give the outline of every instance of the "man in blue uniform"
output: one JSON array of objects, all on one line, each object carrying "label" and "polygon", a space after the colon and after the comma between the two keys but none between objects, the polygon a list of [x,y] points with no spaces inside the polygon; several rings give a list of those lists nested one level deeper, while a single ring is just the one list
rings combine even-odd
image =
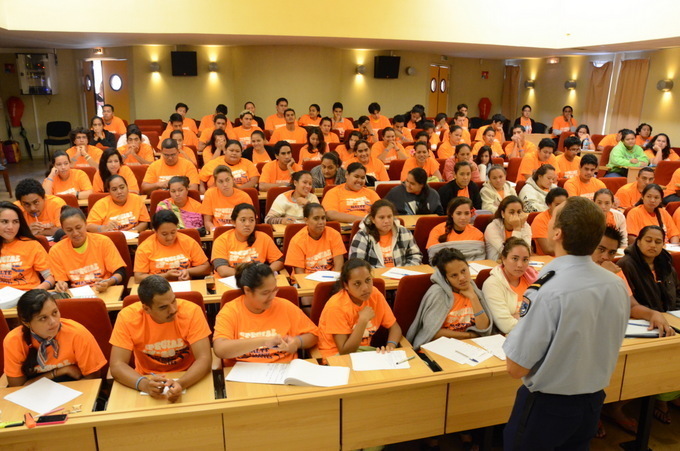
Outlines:
[{"label": "man in blue uniform", "polygon": [[523,385],[518,391],[512,413],[504,432],[504,449],[509,450],[588,449],[589,442],[595,435],[600,413],[605,396],[603,389],[608,386],[617,361],[630,312],[630,301],[624,285],[620,278],[593,262],[590,256],[599,244],[605,228],[604,215],[593,202],[582,197],[570,197],[567,201],[556,208],[549,223],[548,238],[554,241],[556,258],[543,268],[536,283],[527,290],[522,311],[523,316],[504,344],[508,373],[515,378],[523,378]]}]

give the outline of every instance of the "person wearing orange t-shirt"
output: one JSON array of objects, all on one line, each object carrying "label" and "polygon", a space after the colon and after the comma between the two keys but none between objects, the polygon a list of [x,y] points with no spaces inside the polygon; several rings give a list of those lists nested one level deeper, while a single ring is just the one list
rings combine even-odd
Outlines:
[{"label": "person wearing orange t-shirt", "polygon": [[581,196],[592,199],[594,193],[600,189],[606,188],[606,185],[600,180],[594,177],[598,167],[597,157],[592,154],[586,154],[581,159],[579,166],[579,171],[578,175],[571,178],[565,182],[564,187],[571,196]]},{"label": "person wearing orange t-shirt", "polygon": [[252,204],[252,200],[250,196],[242,190],[235,188],[234,180],[231,170],[228,166],[220,165],[214,169],[213,175],[215,182],[215,186],[206,190],[201,207],[200,212],[203,214],[205,227],[209,232],[217,227],[232,224],[231,216],[233,211],[236,206],[243,203]]},{"label": "person wearing orange t-shirt", "polygon": [[328,151],[328,145],[325,140],[323,134],[319,128],[313,127],[307,136],[307,143],[300,149],[298,163],[300,165],[307,161],[320,161],[324,153]]},{"label": "person wearing orange t-shirt", "polygon": [[603,137],[600,141],[597,146],[597,151],[603,151],[605,147],[615,147],[621,140],[622,135],[621,130],[619,132],[612,134],[608,134]]},{"label": "person wearing orange t-shirt", "polygon": [[372,102],[368,107],[369,117],[370,121],[370,125],[373,131],[377,132],[378,130],[386,128],[392,126],[388,118],[380,114],[381,108],[377,102]]},{"label": "person wearing orange t-shirt", "polygon": [[371,147],[371,157],[379,159],[383,163],[388,164],[395,159],[406,160],[408,157],[402,145],[396,141],[396,133],[392,127],[387,127],[383,129],[383,140],[375,143]]},{"label": "person wearing orange t-shirt", "polygon": [[123,158],[119,151],[115,149],[107,149],[102,155],[100,160],[99,169],[95,174],[93,181],[93,192],[98,193],[102,193],[106,192],[104,186],[104,179],[107,179],[113,175],[119,175],[123,177],[127,183],[129,192],[139,195],[139,188],[137,178],[128,166],[121,164]]},{"label": "person wearing orange t-shirt", "polygon": [[644,189],[642,193],[642,205],[634,207],[629,211],[626,217],[626,225],[629,242],[633,242],[637,237],[643,228],[650,225],[659,226],[664,230],[667,243],[676,244],[680,242],[680,227],[678,227],[672,217],[663,206],[662,201],[663,191],[659,185],[653,184],[649,184]]},{"label": "person wearing orange t-shirt", "polygon": [[340,138],[342,139],[346,138],[346,134],[353,130],[354,126],[352,122],[348,119],[343,117],[344,105],[340,102],[335,102],[332,107],[332,129],[336,129],[340,134]]},{"label": "person wearing orange t-shirt", "polygon": [[288,186],[291,182],[292,173],[302,170],[301,165],[295,163],[292,157],[292,150],[289,143],[285,141],[279,141],[274,147],[274,152],[276,156],[276,160],[265,164],[262,169],[262,173],[259,182],[259,190],[265,192],[269,191],[272,188],[280,186]]},{"label": "person wearing orange t-shirt", "polygon": [[185,117],[188,112],[189,108],[187,104],[180,102],[175,105],[175,112],[183,117],[183,124],[182,128],[185,130],[188,130],[196,134],[198,133],[198,129],[195,120],[191,118]]},{"label": "person wearing orange t-shirt", "polygon": [[203,116],[200,122],[198,129],[198,136],[200,136],[204,130],[210,128],[214,126],[214,119],[215,115],[220,114],[224,115],[226,117],[228,113],[228,109],[226,105],[222,104],[218,104],[215,109],[215,113]]},{"label": "person wearing orange t-shirt", "polygon": [[322,119],[320,113],[320,106],[317,104],[311,104],[309,107],[309,113],[301,116],[298,121],[298,125],[301,127],[314,126],[319,126]]},{"label": "person wearing orange t-shirt", "polygon": [[[453,115],[451,125],[457,125],[463,129],[463,142],[464,142],[472,147],[472,140],[470,132],[468,128],[469,122],[468,118],[461,112],[458,112]],[[445,142],[448,138],[448,133],[445,133],[444,138]]]},{"label": "person wearing orange t-shirt", "polygon": [[297,306],[287,300],[276,297],[277,287],[276,277],[269,266],[254,262],[240,265],[235,275],[237,286],[244,292],[241,296],[223,306],[216,318],[213,346],[216,356],[223,359],[224,366],[231,366],[236,362],[289,363],[296,358],[298,349],[309,349],[317,343],[318,328]]},{"label": "person wearing orange t-shirt", "polygon": [[[624,209],[635,206],[642,197],[642,192],[646,186],[654,182],[654,169],[650,167],[642,167],[640,170],[635,181],[622,186],[616,191],[615,195],[619,202],[619,208]],[[666,192],[664,192],[665,197]]]},{"label": "person wearing orange t-shirt", "polygon": [[340,137],[335,133],[331,131],[333,123],[332,119],[329,117],[323,117],[320,121],[319,125],[319,129],[320,129],[323,135],[324,141],[326,144],[336,143],[340,143]]},{"label": "person wearing orange t-shirt", "polygon": [[505,152],[508,159],[515,158],[521,158],[530,153],[537,151],[537,146],[533,143],[527,140],[526,139],[526,133],[523,125],[515,125],[512,129],[511,143],[506,147]]},{"label": "person wearing orange t-shirt", "polygon": [[354,148],[357,142],[362,139],[362,134],[358,131],[354,130],[345,135],[345,140],[343,144],[341,144],[335,148],[335,152],[337,153],[340,160],[342,162],[354,157]]},{"label": "person wearing orange t-shirt", "polygon": [[181,130],[173,130],[170,135],[170,138],[176,140],[180,158],[181,157],[189,161],[196,167],[198,167],[197,156],[196,152],[191,148],[185,145],[184,144],[184,132]]},{"label": "person wearing orange t-shirt", "polygon": [[581,142],[579,138],[575,136],[568,136],[564,142],[564,153],[556,157],[556,168],[558,172],[558,178],[570,178],[578,175],[580,166],[581,157],[577,155],[581,149]]},{"label": "person wearing orange t-shirt", "polygon": [[[176,298],[168,281],[156,274],[143,280],[138,287],[139,302],[135,302],[119,311],[110,339],[112,347],[110,362],[111,374],[116,381],[126,386],[148,394],[153,398],[176,402],[180,397],[182,392],[209,375],[211,369],[212,355],[209,339],[211,332],[203,312],[200,307],[192,302]],[[167,378],[163,373],[186,372],[177,379]],[[135,363],[133,369],[129,363],[133,354]]]},{"label": "person wearing orange t-shirt", "polygon": [[129,193],[125,179],[119,175],[113,175],[105,183],[105,189],[111,194],[97,201],[89,211],[87,221],[87,230],[91,232],[104,232],[120,230],[125,230],[138,233],[147,229],[150,219],[148,211],[143,199],[137,194]]},{"label": "person wearing orange t-shirt", "polygon": [[383,295],[378,289],[374,287],[370,264],[360,259],[350,259],[343,267],[337,283],[342,289],[330,298],[324,307],[319,320],[319,350],[324,357],[339,354],[343,355],[355,352],[361,348],[373,345],[371,340],[376,332],[381,326],[388,329],[387,343],[383,346],[376,346],[378,352],[389,352],[395,349],[402,337],[402,331]]},{"label": "person wearing orange t-shirt", "polygon": [[323,207],[317,203],[308,203],[303,210],[306,226],[297,233],[291,240],[288,246],[288,251],[285,257],[285,265],[293,267],[295,274],[311,273],[324,270],[330,271],[342,268],[346,251],[340,233],[331,227],[326,227],[326,213]]},{"label": "person wearing orange t-shirt", "polygon": [[562,115],[557,117],[553,121],[552,126],[552,130],[553,136],[559,136],[561,133],[570,131],[575,132],[577,124],[576,120],[573,116],[573,109],[570,105],[565,105],[562,110]]},{"label": "person wearing orange t-shirt", "polygon": [[226,152],[224,157],[216,158],[205,164],[199,173],[199,177],[201,181],[201,192],[204,192],[215,184],[213,173],[218,166],[227,166],[231,171],[234,183],[238,188],[257,188],[260,175],[254,163],[242,157],[242,150],[240,142],[233,140],[227,142]]},{"label": "person wearing orange t-shirt", "polygon": [[529,105],[523,105],[521,112],[521,116],[514,120],[513,127],[519,125],[523,126],[526,133],[527,134],[535,133],[535,125],[536,123],[534,119],[530,117],[532,112],[532,107]]},{"label": "person wearing orange t-shirt", "polygon": [[114,107],[110,104],[105,104],[102,108],[102,117],[104,124],[104,128],[109,131],[119,136],[126,134],[126,127],[124,122],[121,118],[114,116]]},{"label": "person wearing orange t-shirt", "polygon": [[56,196],[45,194],[45,190],[36,179],[27,178],[20,181],[15,188],[15,195],[18,200],[13,203],[20,208],[22,215],[31,231],[34,235],[53,236],[56,231],[60,228],[60,223],[59,219],[62,206],[65,206],[65,201]]},{"label": "person wearing orange t-shirt", "polygon": [[122,283],[126,276],[126,266],[116,247],[110,238],[104,235],[86,232],[87,223],[84,213],[79,209],[68,207],[62,211],[60,221],[66,236],[50,248],[48,258],[49,266],[53,273],[56,282],[55,289],[59,292],[66,292],[68,288],[89,285],[97,292],[104,292],[111,286]]},{"label": "person wearing orange t-shirt", "polygon": [[670,138],[664,133],[660,133],[649,140],[644,151],[645,154],[649,160],[649,165],[656,166],[662,161],[676,161],[680,160],[680,156],[671,148]]},{"label": "person wearing orange t-shirt", "polygon": [[265,134],[260,130],[255,130],[250,137],[250,146],[246,148],[242,151],[242,157],[251,161],[257,165],[260,163],[266,163],[275,160],[275,154],[274,156],[273,146],[266,144]]},{"label": "person wearing orange t-shirt", "polygon": [[406,119],[404,115],[396,115],[393,119],[393,128],[396,134],[396,140],[398,143],[403,145],[404,143],[413,142],[414,140],[410,129],[405,126]]},{"label": "person wearing orange t-shirt", "polygon": [[307,132],[305,128],[296,125],[296,115],[293,109],[287,108],[284,113],[285,123],[284,127],[278,127],[272,134],[270,141],[273,142],[277,142],[283,140],[287,141],[292,144],[300,143],[305,143],[307,140]]},{"label": "person wearing orange t-shirt", "polygon": [[265,123],[265,130],[268,130],[272,132],[279,128],[286,126],[287,121],[285,118],[284,112],[288,109],[288,100],[282,97],[277,99],[276,104],[276,113],[267,117]]},{"label": "person wearing orange t-shirt", "polygon": [[240,141],[243,147],[247,147],[251,145],[251,136],[254,131],[262,131],[255,121],[254,116],[250,111],[246,110],[240,114],[241,125],[234,128],[233,131],[236,139]]},{"label": "person wearing orange t-shirt", "polygon": [[268,263],[273,271],[281,271],[284,267],[282,259],[283,255],[270,236],[263,232],[255,230],[256,219],[254,206],[243,203],[236,206],[232,212],[231,219],[235,227],[220,235],[214,242],[211,258],[216,273],[221,277],[227,277],[235,274],[236,268],[240,263],[257,262]]},{"label": "person wearing orange t-shirt", "polygon": [[122,157],[122,162],[129,165],[146,165],[151,164],[154,160],[154,152],[152,146],[142,142],[142,135],[140,131],[136,129],[131,129],[127,136],[127,144],[117,149]]},{"label": "person wearing orange t-shirt", "polygon": [[442,181],[442,176],[439,170],[439,164],[436,159],[430,158],[430,152],[427,147],[427,144],[421,142],[415,144],[415,155],[406,160],[402,169],[400,180],[405,181],[408,174],[413,168],[418,167],[422,168],[426,171],[428,178],[436,178],[436,181]]},{"label": "person wearing orange t-shirt", "polygon": [[567,200],[570,194],[563,188],[557,187],[550,190],[546,196],[546,202],[548,209],[538,214],[534,219],[531,225],[532,235],[532,239],[535,244],[537,255],[554,255],[554,244],[553,240],[548,238],[548,224],[556,207]]},{"label": "person wearing orange t-shirt", "polygon": [[169,210],[162,210],[153,215],[153,228],[155,233],[139,244],[135,257],[134,270],[135,282],[139,283],[150,275],[159,275],[169,280],[187,280],[210,274],[210,265],[208,259],[198,242],[188,235],[178,232],[179,219]]},{"label": "person wearing orange t-shirt", "polygon": [[495,114],[492,118],[492,122],[491,124],[480,127],[477,132],[477,137],[483,137],[487,129],[493,129],[495,134],[494,135],[494,141],[501,144],[505,141],[505,135],[503,129],[503,124],[506,119],[503,115],[499,114]]},{"label": "person wearing orange t-shirt", "polygon": [[149,194],[153,191],[159,189],[167,189],[169,180],[174,176],[185,176],[189,178],[191,184],[188,188],[198,190],[199,182],[198,172],[195,166],[189,161],[183,158],[179,158],[179,152],[177,142],[173,139],[167,139],[162,142],[161,159],[153,162],[148,168],[144,177],[141,188],[143,194]]},{"label": "person wearing orange t-shirt", "polygon": [[481,136],[478,131],[477,136],[483,138],[477,141],[472,148],[472,157],[476,156],[479,151],[483,146],[487,146],[491,147],[492,151],[492,157],[501,157],[505,154],[500,143],[495,140],[495,132],[493,128],[489,127],[484,132]]},{"label": "person wearing orange t-shirt", "polygon": [[634,143],[644,149],[650,142],[654,142],[654,139],[652,137],[652,126],[646,123],[641,123],[635,130],[636,139]]},{"label": "person wearing orange t-shirt", "polygon": [[175,130],[179,130],[183,131],[184,139],[184,144],[190,146],[194,146],[198,148],[200,144],[198,138],[194,132],[190,130],[183,130],[183,122],[184,120],[181,115],[177,113],[173,113],[169,119],[169,127],[165,129],[159,138],[159,142],[158,149],[161,150],[161,146],[164,141],[169,138],[172,131]]},{"label": "person wearing orange t-shirt", "polygon": [[84,379],[93,379],[101,377],[100,371],[107,362],[95,338],[85,327],[73,320],[61,318],[57,303],[47,291],[40,289],[29,291],[20,297],[17,306],[17,316],[22,324],[8,333],[3,342],[4,356],[4,369],[9,387],[15,387],[34,382],[43,377],[57,382],[63,382]]},{"label": "person wearing orange t-shirt", "polygon": [[66,151],[67,154],[71,162],[72,167],[76,168],[91,167],[97,167],[103,151],[97,147],[88,145],[90,131],[80,127],[71,131],[70,136],[73,146]]},{"label": "person wearing orange t-shirt", "polygon": [[430,260],[443,248],[452,247],[457,249],[464,254],[468,261],[485,259],[486,254],[484,236],[482,232],[471,224],[472,210],[472,201],[466,197],[459,196],[454,198],[448,205],[447,214],[447,220],[433,227],[429,234],[426,246]]},{"label": "person wearing orange t-shirt", "polygon": [[201,212],[202,205],[200,200],[191,196],[189,190],[189,179],[184,176],[175,176],[168,181],[168,189],[170,197],[159,202],[154,213],[163,210],[171,211],[178,219],[178,229],[184,229],[191,228],[200,229],[204,227],[203,216]]},{"label": "person wearing orange t-shirt", "polygon": [[455,149],[457,145],[465,143],[469,145],[469,143],[464,140],[463,135],[464,129],[458,125],[454,125],[450,127],[450,128],[445,140],[441,144],[437,150],[437,158],[442,159],[447,159],[453,157],[455,154]]},{"label": "person wearing orange t-shirt", "polygon": [[462,118],[464,118],[464,122],[461,125],[464,129],[469,130],[470,128],[470,122],[468,117],[467,116],[468,110],[468,106],[465,104],[459,104],[456,109],[456,113],[454,113],[454,117],[455,119],[456,115],[461,115]]},{"label": "person wearing orange t-shirt", "polygon": [[525,153],[518,171],[518,180],[527,181],[540,166],[547,164],[557,167],[556,158],[554,154],[556,147],[554,140],[547,138],[543,138],[539,143],[537,152]]},{"label": "person wearing orange t-shirt", "polygon": [[[214,149],[213,135],[219,130],[223,131],[227,138],[236,140],[239,138],[230,126],[230,123],[225,115],[219,114],[214,115],[214,126],[203,130],[201,134],[201,137],[198,142],[197,150],[206,153],[206,148],[211,147]],[[211,159],[210,154],[210,149],[208,149],[208,157],[204,157],[204,161],[208,161]]]},{"label": "person wearing orange t-shirt", "polygon": [[387,171],[383,162],[377,158],[372,156],[368,142],[364,140],[360,140],[355,144],[354,157],[350,158],[342,163],[348,170],[351,163],[360,163],[364,167],[366,174],[374,178],[378,181],[389,181],[389,177]]},{"label": "person wearing orange t-shirt", "polygon": [[92,192],[92,186],[88,175],[80,169],[72,169],[70,163],[68,155],[63,150],[55,151],[52,157],[50,172],[44,180],[42,185],[46,193],[51,195],[70,194],[74,195],[78,199],[87,199]]},{"label": "person wearing orange t-shirt", "polygon": [[[380,199],[376,192],[365,187],[366,168],[361,163],[352,163],[347,167],[346,182],[331,189],[326,193],[321,204],[326,209],[328,220],[351,223],[359,219],[363,218],[370,210],[371,205],[375,202]],[[366,143],[366,152],[368,152],[368,148]]]}]

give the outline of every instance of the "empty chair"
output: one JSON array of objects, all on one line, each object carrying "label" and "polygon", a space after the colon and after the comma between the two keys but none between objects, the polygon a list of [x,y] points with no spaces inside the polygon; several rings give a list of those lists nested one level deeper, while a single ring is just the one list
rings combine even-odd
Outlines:
[{"label": "empty chair", "polygon": [[51,155],[50,146],[71,146],[71,142],[69,136],[69,134],[72,129],[71,123],[67,121],[53,121],[46,124],[46,133],[47,137],[43,140],[44,152],[44,158],[45,162],[50,161]]}]

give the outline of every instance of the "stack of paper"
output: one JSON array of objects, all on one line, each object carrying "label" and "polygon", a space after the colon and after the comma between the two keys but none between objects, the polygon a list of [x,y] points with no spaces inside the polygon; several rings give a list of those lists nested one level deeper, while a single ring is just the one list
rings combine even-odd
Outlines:
[{"label": "stack of paper", "polygon": [[319,282],[323,282],[336,281],[340,277],[340,273],[335,271],[317,271],[306,276],[306,279]]},{"label": "stack of paper", "polygon": [[388,353],[379,353],[375,351],[371,351],[355,353],[351,353],[350,356],[352,363],[352,370],[357,371],[384,370],[406,369],[411,367],[407,359],[406,352],[402,350],[394,350]]},{"label": "stack of paper", "polygon": [[97,295],[92,288],[88,284],[83,286],[70,288],[69,290],[72,298],[96,298]]},{"label": "stack of paper", "polygon": [[654,338],[659,337],[659,330],[657,329],[648,330],[650,325],[649,321],[645,320],[629,320],[628,325],[626,329],[625,336],[627,338]]},{"label": "stack of paper", "polygon": [[501,360],[506,360],[506,356],[503,349],[503,345],[505,341],[505,336],[498,334],[489,336],[476,338],[471,340]]},{"label": "stack of paper", "polygon": [[476,263],[470,262],[469,265],[471,275],[475,275],[475,276],[481,271],[487,269],[492,269],[491,267],[484,265]]},{"label": "stack of paper", "polygon": [[385,277],[399,280],[406,276],[426,274],[427,273],[400,268],[393,267],[381,275]]},{"label": "stack of paper", "polygon": [[187,292],[192,291],[191,285],[191,281],[174,281],[169,283],[173,292],[177,293],[178,292]]},{"label": "stack of paper", "polygon": [[483,349],[452,338],[440,337],[440,338],[422,346],[422,348],[440,355],[446,358],[454,361],[460,364],[465,364],[475,366],[491,357],[491,353],[487,352]]},{"label": "stack of paper", "polygon": [[218,281],[228,286],[229,288],[234,289],[238,289],[235,276],[229,276],[227,277],[218,279]]},{"label": "stack of paper", "polygon": [[261,363],[237,362],[226,377],[225,381],[283,385],[311,386],[330,387],[348,384],[350,368],[344,367],[335,367],[318,365],[299,359],[295,359],[290,364],[276,363]]},{"label": "stack of paper", "polygon": [[51,411],[65,404],[81,395],[82,393],[55,382],[47,378],[42,378],[37,381],[17,391],[5,396],[5,399],[37,413],[40,415]]},{"label": "stack of paper", "polygon": [[124,235],[127,241],[128,240],[133,239],[137,239],[139,236],[139,234],[140,233],[123,230],[124,231],[121,231]]},{"label": "stack of paper", "polygon": [[0,290],[0,309],[7,309],[16,307],[18,300],[25,292],[21,290],[8,286],[1,288]]}]

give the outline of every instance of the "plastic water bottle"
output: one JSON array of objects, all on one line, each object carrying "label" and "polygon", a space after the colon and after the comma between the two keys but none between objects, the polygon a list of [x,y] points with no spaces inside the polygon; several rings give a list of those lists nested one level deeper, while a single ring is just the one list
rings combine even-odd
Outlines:
[{"label": "plastic water bottle", "polygon": [[582,141],[582,150],[588,150],[590,142],[591,141],[587,138]]}]

